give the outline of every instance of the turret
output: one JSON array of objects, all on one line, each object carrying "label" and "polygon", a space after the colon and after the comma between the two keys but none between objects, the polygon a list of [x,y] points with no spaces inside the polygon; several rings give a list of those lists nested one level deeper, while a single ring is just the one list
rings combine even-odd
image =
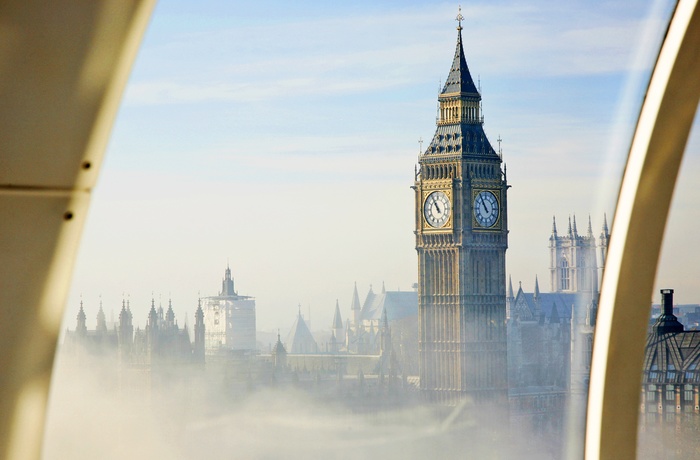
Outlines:
[{"label": "turret", "polygon": [[122,308],[119,315],[119,333],[118,338],[119,342],[119,346],[123,353],[124,355],[130,351],[133,341],[133,326],[130,312],[127,309],[124,299],[122,302]]},{"label": "turret", "polygon": [[286,363],[287,353],[286,349],[281,341],[280,335],[278,330],[278,339],[272,351],[272,356],[274,369],[276,374],[281,374],[285,372],[286,368]]},{"label": "turret", "polygon": [[205,335],[204,314],[201,305],[201,298],[198,301],[198,307],[195,313],[195,319],[194,334],[195,338],[194,345],[194,357],[196,362],[204,362],[205,356]]},{"label": "turret", "polygon": [[[334,343],[335,349],[339,345],[340,341],[343,336],[343,323],[340,311],[338,299],[336,301],[335,311],[332,324],[332,332],[335,339],[335,345]],[[337,348],[332,351],[338,351]]]},{"label": "turret", "polygon": [[604,213],[604,222],[600,237],[600,247],[601,265],[601,269],[604,269],[607,255],[607,251],[609,243],[610,236],[608,228],[607,219],[606,215]]},{"label": "turret", "polygon": [[225,271],[225,276],[222,282],[222,289],[219,296],[235,296],[237,295],[234,289],[234,283],[231,275],[231,271],[228,265]]},{"label": "turret", "polygon": [[172,308],[172,302],[170,298],[169,300],[169,304],[167,312],[165,316],[165,328],[168,329],[173,329],[175,326],[175,317],[174,312]]},{"label": "turret", "polygon": [[506,318],[510,320],[512,313],[512,309],[514,306],[515,299],[514,296],[511,276],[509,275],[506,300]]},{"label": "turret", "polygon": [[96,331],[99,333],[103,334],[107,332],[106,319],[105,314],[103,308],[102,302],[100,299],[100,307],[97,315],[96,322]]},{"label": "turret", "polygon": [[148,324],[147,326],[152,333],[154,333],[158,328],[158,314],[155,308],[155,303],[153,297],[150,311],[149,312],[148,320]]},{"label": "turret", "polygon": [[76,333],[80,336],[84,336],[87,334],[86,319],[86,315],[83,308],[83,301],[81,300],[80,304],[80,308],[77,317]]},{"label": "turret", "polygon": [[388,317],[386,308],[384,308],[382,312],[381,321],[381,327],[380,331],[381,337],[381,344],[380,342],[381,349],[381,353],[384,354],[390,352],[392,348],[391,343],[391,332],[388,321]]},{"label": "turret", "polygon": [[358,291],[356,282],[355,282],[352,301],[351,302],[351,309],[353,317],[353,323],[356,327],[359,323],[360,319],[361,308],[360,304]]}]

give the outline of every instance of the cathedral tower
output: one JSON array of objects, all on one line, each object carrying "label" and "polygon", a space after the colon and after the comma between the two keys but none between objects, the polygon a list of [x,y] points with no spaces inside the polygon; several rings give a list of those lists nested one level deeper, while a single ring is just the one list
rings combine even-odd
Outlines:
[{"label": "cathedral tower", "polygon": [[569,217],[568,228],[565,235],[558,235],[555,218],[553,219],[552,234],[550,238],[550,268],[551,292],[578,293],[585,293],[593,297],[597,296],[598,290],[598,271],[596,259],[596,241],[593,235],[590,216],[586,235],[579,235],[577,228],[576,219],[574,215],[573,222]]},{"label": "cathedral tower", "polygon": [[428,148],[421,154],[415,180],[416,245],[419,271],[419,318],[420,388],[430,400],[449,404],[469,398],[476,403],[495,403],[507,406],[506,305],[505,254],[507,247],[507,184],[500,153],[495,152],[484,133],[481,111],[481,96],[467,67],[462,44],[462,17],[460,13],[455,55],[447,80],[439,96],[439,113],[436,132]]}]

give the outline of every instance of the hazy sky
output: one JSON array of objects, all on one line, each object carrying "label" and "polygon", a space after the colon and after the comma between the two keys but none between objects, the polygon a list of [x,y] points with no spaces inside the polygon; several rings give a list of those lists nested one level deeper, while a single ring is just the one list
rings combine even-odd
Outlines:
[{"label": "hazy sky", "polygon": [[[299,304],[315,330],[329,327],[337,298],[346,317],[355,281],[363,298],[369,287],[408,290],[418,277],[414,244],[413,172],[421,137],[428,142],[434,134],[438,88],[448,73],[455,47],[457,4],[420,1],[291,2],[163,1],[158,4],[128,84],[90,210],[66,314],[72,329],[82,292],[90,328],[93,324],[101,294],[107,316],[118,315],[123,295],[129,295],[135,323],[144,328],[152,294],[165,305],[170,296],[181,325],[186,311],[191,325],[198,295],[216,295],[228,260],[240,294],[256,296],[259,329],[290,328]],[[510,239],[508,272],[530,290],[536,273],[548,291],[548,241],[553,213],[564,230],[568,216],[576,213],[580,233],[585,231],[590,212],[595,235],[600,233],[604,211],[611,221],[620,170],[646,82],[668,14],[668,3],[585,1],[564,2],[473,1],[464,6],[464,44],[470,71],[481,80],[486,131],[494,147],[500,134],[508,170]]]}]

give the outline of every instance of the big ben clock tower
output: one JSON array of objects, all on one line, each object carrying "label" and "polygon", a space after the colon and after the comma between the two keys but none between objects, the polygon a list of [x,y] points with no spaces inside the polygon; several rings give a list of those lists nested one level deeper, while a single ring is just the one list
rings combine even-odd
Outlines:
[{"label": "big ben clock tower", "polygon": [[430,144],[420,157],[415,183],[416,248],[418,253],[419,293],[420,389],[429,400],[445,404],[453,404],[461,400],[470,400],[478,404],[507,405],[505,258],[507,246],[507,184],[500,154],[493,150],[484,132],[481,111],[481,96],[467,67],[462,44],[462,16],[460,13],[456,51],[448,78],[439,96],[439,113],[436,132]]}]

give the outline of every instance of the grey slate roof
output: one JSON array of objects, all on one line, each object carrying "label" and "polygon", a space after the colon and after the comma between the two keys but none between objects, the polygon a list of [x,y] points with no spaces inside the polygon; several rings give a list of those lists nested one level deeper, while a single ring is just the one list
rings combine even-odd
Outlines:
[{"label": "grey slate roof", "polygon": [[500,158],[491,145],[483,129],[483,125],[479,123],[458,123],[452,124],[439,125],[429,146],[424,153],[428,155],[447,154],[465,156],[473,156],[480,159],[487,157],[491,157],[496,161],[500,162]]},{"label": "grey slate roof", "polygon": [[413,291],[388,291],[378,294],[370,290],[362,308],[361,315],[361,320],[381,320],[382,316],[382,312],[386,309],[387,319],[390,321],[398,320],[412,316],[418,317],[418,305],[417,292]]},{"label": "grey slate roof", "polygon": [[700,331],[689,331],[666,333],[658,333],[655,327],[652,327],[647,337],[647,342],[645,350],[644,373],[645,381],[649,383],[677,384],[682,383],[700,383]]},{"label": "grey slate roof", "polygon": [[336,305],[332,326],[333,329],[342,329],[343,327],[343,323],[338,302],[339,301],[336,301]]},{"label": "grey slate roof", "polygon": [[441,94],[458,93],[464,93],[481,98],[468,68],[464,54],[462,43],[461,24],[458,28],[458,37],[455,54],[449,75],[442,90]]},{"label": "grey slate roof", "polygon": [[[574,293],[540,293],[537,297],[537,301],[540,311],[548,322],[558,322],[562,320],[570,321],[572,305],[581,316],[579,320],[583,318],[589,303],[590,299],[585,296]],[[529,293],[519,290],[516,296],[511,315],[518,315],[522,319],[540,320],[534,317],[537,307],[534,293]],[[523,311],[524,306],[527,310]]]},{"label": "grey slate roof", "polygon": [[299,311],[297,318],[294,323],[286,340],[286,348],[290,354],[301,354],[318,353],[318,347],[301,314]]}]

